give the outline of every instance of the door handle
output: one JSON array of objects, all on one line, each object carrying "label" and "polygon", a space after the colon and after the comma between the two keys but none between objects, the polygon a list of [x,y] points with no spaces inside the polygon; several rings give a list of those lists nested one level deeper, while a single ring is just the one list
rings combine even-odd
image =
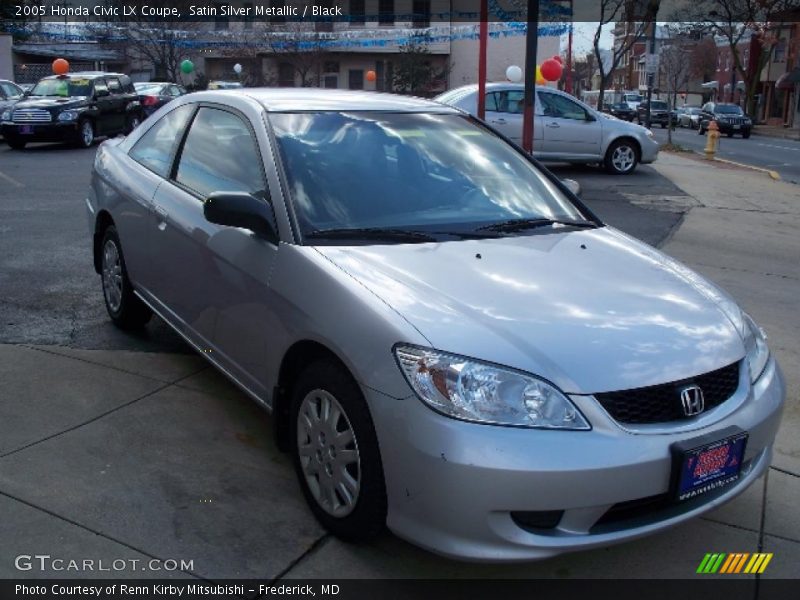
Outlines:
[{"label": "door handle", "polygon": [[159,230],[164,231],[167,225],[168,213],[164,208],[159,205],[155,205],[154,210],[158,218],[158,225]]},{"label": "door handle", "polygon": [[498,119],[494,120],[493,120],[490,122],[497,124],[506,124],[506,120],[501,118]]},{"label": "door handle", "polygon": [[551,123],[547,123],[546,126],[552,128],[560,128],[560,125],[556,122],[549,122]]}]

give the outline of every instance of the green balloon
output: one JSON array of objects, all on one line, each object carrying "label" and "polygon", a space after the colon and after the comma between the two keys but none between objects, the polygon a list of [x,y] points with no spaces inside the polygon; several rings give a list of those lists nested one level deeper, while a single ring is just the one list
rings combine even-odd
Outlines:
[{"label": "green balloon", "polygon": [[184,74],[188,74],[192,72],[194,69],[194,64],[189,60],[187,59],[183,61],[182,62],[180,66],[181,70]]}]

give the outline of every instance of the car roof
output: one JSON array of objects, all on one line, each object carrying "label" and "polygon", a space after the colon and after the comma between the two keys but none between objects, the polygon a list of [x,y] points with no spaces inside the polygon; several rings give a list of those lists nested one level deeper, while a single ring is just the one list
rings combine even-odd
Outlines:
[{"label": "car roof", "polygon": [[64,77],[98,78],[104,76],[120,77],[125,75],[121,73],[117,73],[96,71],[81,71],[79,72],[70,72],[63,75],[53,75],[47,76],[41,79],[56,79]]},{"label": "car roof", "polygon": [[458,110],[430,100],[414,97],[374,92],[311,88],[242,88],[236,89],[197,92],[191,96],[197,100],[201,100],[205,97],[210,101],[232,96],[245,96],[261,104],[268,112],[331,111],[373,111],[396,112],[434,112],[460,114]]}]

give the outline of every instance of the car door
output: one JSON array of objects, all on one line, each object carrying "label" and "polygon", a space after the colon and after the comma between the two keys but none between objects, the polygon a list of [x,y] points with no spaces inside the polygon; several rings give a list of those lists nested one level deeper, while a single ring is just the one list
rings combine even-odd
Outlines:
[{"label": "car door", "polygon": [[[524,115],[524,90],[502,90],[486,93],[486,121],[494,128],[517,144],[522,144],[522,138]],[[536,141],[541,139],[541,131],[535,122],[534,127],[534,155],[537,145]],[[535,119],[539,118],[535,115]]]},{"label": "car door", "polygon": [[101,77],[94,80],[93,84],[94,90],[94,103],[97,110],[96,115],[95,127],[97,135],[105,135],[115,131],[114,126],[115,114],[115,102],[111,94],[105,79]]},{"label": "car door", "polygon": [[601,121],[575,101],[561,95],[548,92],[541,91],[537,93],[542,107],[543,137],[543,144],[549,155],[573,159],[596,158],[600,156],[601,148],[602,126]]},{"label": "car door", "polygon": [[213,360],[259,396],[266,397],[264,363],[272,313],[266,300],[269,294],[269,275],[278,250],[277,240],[268,240],[245,229],[221,226],[208,222],[203,215],[203,201],[214,192],[248,192],[265,202],[269,202],[261,149],[249,120],[233,109],[204,104],[198,110],[188,129],[170,179],[158,188],[155,198],[155,219],[153,232],[154,270],[156,275],[152,290],[158,304],[168,319],[203,351],[210,353]]},{"label": "car door", "polygon": [[126,109],[128,101],[128,97],[120,81],[117,77],[108,76],[106,80],[110,95],[112,111],[109,115],[108,125],[109,131],[118,132],[125,131],[127,115]]},{"label": "car door", "polygon": [[153,239],[154,199],[157,188],[169,177],[174,157],[186,126],[196,109],[196,105],[184,105],[168,113],[157,122],[133,145],[128,154],[131,160],[127,163],[125,171],[117,174],[117,190],[124,204],[116,213],[118,230],[123,243],[128,239],[137,241],[131,244],[125,244],[127,269],[133,275],[139,290],[149,296],[153,281],[153,273],[150,267],[153,259],[152,246]]}]

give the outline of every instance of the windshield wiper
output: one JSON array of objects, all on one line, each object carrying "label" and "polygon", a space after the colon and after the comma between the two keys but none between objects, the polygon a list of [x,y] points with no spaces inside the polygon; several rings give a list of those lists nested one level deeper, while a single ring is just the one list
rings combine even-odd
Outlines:
[{"label": "windshield wiper", "polygon": [[390,241],[400,243],[416,243],[433,242],[437,241],[435,237],[421,232],[408,230],[385,228],[334,228],[328,229],[315,230],[303,236],[308,239],[340,239]]},{"label": "windshield wiper", "polygon": [[478,228],[479,231],[484,230],[500,232],[513,232],[549,226],[558,225],[582,228],[594,228],[598,226],[595,222],[582,220],[563,220],[544,218],[537,218],[535,219],[514,219],[496,223]]}]

